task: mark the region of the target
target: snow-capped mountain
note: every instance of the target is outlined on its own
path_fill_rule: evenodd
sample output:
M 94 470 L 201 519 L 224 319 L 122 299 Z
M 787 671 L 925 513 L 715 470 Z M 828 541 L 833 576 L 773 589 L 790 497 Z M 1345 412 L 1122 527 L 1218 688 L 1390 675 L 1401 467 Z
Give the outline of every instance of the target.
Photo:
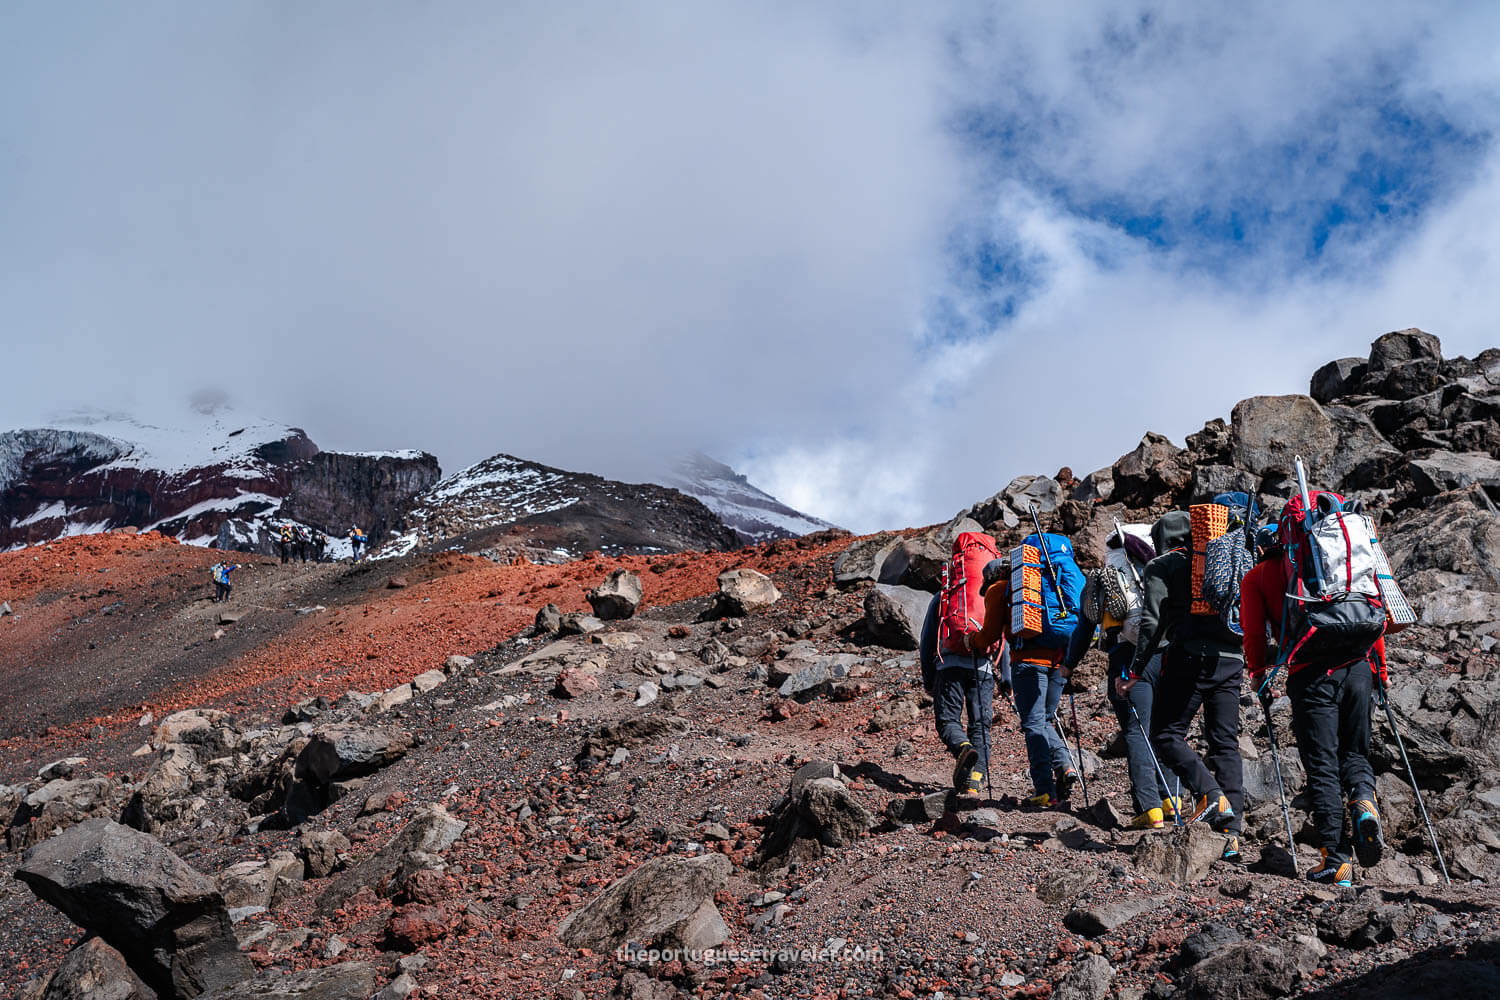
M 700 500 L 738 534 L 742 544 L 752 544 L 782 538 L 795 537 L 833 528 L 837 526 L 792 509 L 758 488 L 730 467 L 703 454 L 694 454 L 676 465 L 664 479 L 666 484 Z
M 530 557 L 574 557 L 593 550 L 612 552 L 648 552 L 736 548 L 739 539 L 709 508 L 678 490 L 654 484 L 627 484 L 591 474 L 562 470 L 501 453 L 448 477 L 415 497 L 404 518 L 406 533 L 397 544 L 407 549 L 434 546 L 507 550 Z
M 212 544 L 227 521 L 248 523 L 282 513 L 334 532 L 348 518 L 392 520 L 395 504 L 435 481 L 441 473 L 433 456 L 418 452 L 384 456 L 341 455 L 321 452 L 302 429 L 242 415 L 224 405 L 197 405 L 156 423 L 132 415 L 84 409 L 47 420 L 45 426 L 0 433 L 0 551 L 69 535 L 131 527 L 162 532 L 194 544 Z

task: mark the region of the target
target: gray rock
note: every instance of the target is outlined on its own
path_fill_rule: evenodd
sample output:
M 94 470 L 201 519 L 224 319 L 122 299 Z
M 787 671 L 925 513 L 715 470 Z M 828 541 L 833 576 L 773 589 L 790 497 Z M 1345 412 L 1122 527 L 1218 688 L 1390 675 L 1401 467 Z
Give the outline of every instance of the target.
M 1403 460 L 1403 453 L 1384 438 L 1368 415 L 1357 409 L 1340 405 L 1328 405 L 1323 409 L 1332 422 L 1338 439 L 1338 446 L 1319 473 L 1320 480 L 1331 487 L 1347 492 L 1365 489 L 1388 478 L 1389 470 L 1397 467 Z
M 1225 837 L 1201 825 L 1189 824 L 1143 838 L 1137 845 L 1132 856 L 1133 863 L 1141 870 L 1155 874 L 1179 884 L 1185 884 L 1198 881 L 1207 875 L 1213 862 L 1219 860 L 1227 841 Z
M 1285 475 L 1293 466 L 1293 457 L 1300 454 L 1308 465 L 1310 475 L 1318 477 L 1338 445 L 1338 437 L 1332 422 L 1324 411 L 1310 396 L 1301 395 L 1252 397 L 1236 404 L 1231 414 L 1231 452 L 1234 465 L 1258 476 L 1273 474 Z
M 758 849 L 759 864 L 777 865 L 819 857 L 829 848 L 838 848 L 851 844 L 875 824 L 875 818 L 849 791 L 837 775 L 837 768 L 828 761 L 816 761 L 804 766 L 794 777 L 787 795 L 781 802 Z
M 1381 531 L 1381 541 L 1390 559 L 1393 571 L 1410 597 L 1428 590 L 1439 590 L 1453 584 L 1436 582 L 1440 573 L 1452 574 L 1465 579 L 1464 586 L 1475 590 L 1500 591 L 1500 515 L 1495 514 L 1480 488 L 1473 487 L 1441 498 L 1429 508 L 1407 513 L 1393 528 Z M 1424 578 L 1430 578 L 1434 582 L 1424 584 Z
M 1408 468 L 1420 495 L 1431 496 L 1477 484 L 1490 490 L 1500 489 L 1500 462 L 1488 455 L 1471 453 L 1458 454 L 1450 451 L 1437 451 L 1428 456 L 1410 461 Z
M 605 624 L 596 616 L 575 612 L 561 616 L 558 633 L 564 636 L 589 634 L 601 630 Z
M 795 672 L 784 680 L 777 692 L 783 697 L 794 697 L 800 700 L 808 700 L 826 691 L 833 678 L 828 664 L 822 662 L 813 664 Z
M 655 701 L 659 695 L 660 689 L 658 685 L 651 681 L 645 681 L 636 687 L 636 696 L 633 703 L 638 707 L 648 705 Z
M 1118 459 L 1112 468 L 1113 490 L 1110 501 L 1136 507 L 1150 506 L 1153 501 L 1186 485 L 1191 480 L 1191 469 L 1178 460 L 1184 453 L 1164 436 L 1154 432 L 1148 432 L 1134 450 Z
M 314 730 L 296 762 L 296 778 L 323 787 L 333 781 L 368 776 L 402 758 L 412 746 L 412 734 L 395 727 L 371 727 L 342 722 Z
M 1114 901 L 1086 906 L 1075 906 L 1064 918 L 1064 924 L 1068 929 L 1088 937 L 1098 937 L 1167 902 L 1168 896 L 1145 896 L 1137 895 Z
M 1253 493 L 1257 491 L 1259 480 L 1256 475 L 1233 466 L 1212 464 L 1194 466 L 1190 502 L 1195 503 L 1209 502 L 1218 493 L 1238 491 Z
M 1242 935 L 1231 926 L 1214 922 L 1205 924 L 1196 932 L 1185 938 L 1181 946 L 1179 961 L 1184 968 L 1194 965 L 1227 946 L 1243 940 Z
M 867 593 L 864 604 L 866 631 L 874 641 L 889 648 L 911 650 L 918 649 L 921 630 L 932 595 L 912 588 L 878 584 Z
M 376 972 L 371 964 L 360 962 L 347 962 L 316 969 L 289 972 L 279 969 L 268 969 L 251 980 L 204 994 L 199 1000 L 365 1000 L 375 992 Z
M 1179 995 L 1186 1000 L 1268 1000 L 1290 994 L 1297 980 L 1298 968 L 1290 949 L 1274 948 L 1258 942 L 1238 942 L 1224 947 L 1189 969 L 1181 982 Z
M 1366 359 L 1354 357 L 1340 359 L 1326 363 L 1315 371 L 1310 381 L 1309 395 L 1319 403 L 1325 405 L 1351 391 L 1353 386 L 1365 372 L 1367 365 Z
M 377 852 L 352 865 L 335 879 L 318 901 L 319 912 L 330 913 L 342 905 L 363 886 L 386 886 L 391 889 L 399 885 L 393 878 L 405 858 L 410 855 L 441 855 L 465 832 L 468 824 L 451 816 L 438 804 L 425 807 L 414 816 L 399 833 Z
M 901 541 L 901 536 L 887 532 L 856 540 L 836 560 L 833 569 L 835 586 L 846 589 L 861 583 L 878 579 L 885 560 L 889 554 Z
M 781 595 L 769 576 L 753 569 L 739 568 L 722 572 L 718 578 L 718 609 L 721 614 L 737 617 L 741 617 L 766 608 L 778 601 Z
M 1405 937 L 1433 910 L 1429 907 L 1414 903 L 1386 903 L 1377 893 L 1367 893 L 1352 905 L 1327 910 L 1318 920 L 1318 936 L 1326 942 L 1353 949 L 1362 949 L 1388 943 Z
M 534 631 L 538 634 L 554 634 L 560 631 L 562 623 L 562 613 L 556 604 L 548 603 L 538 610 L 534 622 Z
M 639 576 L 634 572 L 623 569 L 615 569 L 595 588 L 587 593 L 586 597 L 597 618 L 604 621 L 629 619 L 633 616 L 643 596 L 643 587 Z
M 559 936 L 569 947 L 586 947 L 606 954 L 630 942 L 645 947 L 713 948 L 727 939 L 729 933 L 713 902 L 715 894 L 726 885 L 734 866 L 724 854 L 713 853 L 694 858 L 666 857 L 653 859 L 610 885 L 599 896 L 566 917 L 556 929 Z
M 42 767 L 37 773 L 38 778 L 44 781 L 52 781 L 58 779 L 72 779 L 77 771 L 89 760 L 85 757 L 69 756 L 52 762 Z
M 1116 971 L 1103 956 L 1095 954 L 1084 954 L 1061 981 L 1052 995 L 1053 1000 L 1106 1000 Z
M 1106 503 L 1111 500 L 1114 489 L 1113 472 L 1111 468 L 1104 468 L 1090 473 L 1081 479 L 1069 498 L 1086 503 Z
M 1075 899 L 1100 879 L 1102 873 L 1095 867 L 1058 867 L 1044 874 L 1037 881 L 1036 896 L 1043 902 L 1056 905 Z
M 1024 522 L 1027 518 L 1028 505 L 1034 504 L 1039 515 L 1055 511 L 1062 501 L 1062 491 L 1056 480 L 1046 476 L 1021 476 L 1016 478 L 1001 492 L 1008 506 L 1018 514 Z
M 189 866 L 152 837 L 102 818 L 73 827 L 28 851 L 16 874 L 36 895 L 119 951 L 136 974 L 162 997 L 192 997 L 202 991 L 236 983 L 254 972 L 249 960 L 239 952 L 224 902 L 212 880 Z
M 98 937 L 88 937 L 68 953 L 50 980 L 40 1000 L 157 1000 L 157 995 L 129 967 L 121 954 Z
M 1421 624 L 1438 628 L 1445 628 L 1464 624 L 1494 621 L 1500 618 L 1500 594 L 1457 588 L 1438 590 L 1413 600 Z
M 1441 344 L 1439 338 L 1415 327 L 1385 334 L 1372 342 L 1369 358 L 1369 367 L 1372 372 L 1386 371 L 1413 361 L 1433 360 L 1442 361 Z
M 940 820 L 946 810 L 949 794 L 945 792 L 935 792 L 924 796 L 891 800 L 887 805 L 886 814 L 891 820 L 900 823 L 921 823 Z
M 351 849 L 351 843 L 345 835 L 337 830 L 305 831 L 299 839 L 299 849 L 304 865 L 306 878 L 323 878 L 335 872 L 341 864 L 341 855 L 346 855 Z

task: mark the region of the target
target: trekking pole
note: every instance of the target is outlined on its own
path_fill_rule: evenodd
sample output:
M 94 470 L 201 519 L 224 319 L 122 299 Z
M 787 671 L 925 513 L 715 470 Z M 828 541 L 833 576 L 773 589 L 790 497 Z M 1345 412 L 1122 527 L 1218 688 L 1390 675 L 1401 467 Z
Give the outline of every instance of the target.
M 1385 711 L 1394 735 L 1424 822 L 1446 884 L 1452 884 L 1450 877 L 1411 765 L 1397 726 L 1394 712 L 1387 694 L 1384 679 L 1379 684 L 1379 700 Z
M 1089 808 L 1090 804 L 1087 786 L 1085 762 L 1082 755 L 1081 738 L 1081 730 L 1079 725 L 1074 694 L 1070 690 L 1069 695 L 1070 708 L 1074 730 L 1075 745 L 1077 749 L 1079 779 L 1084 795 L 1085 808 Z M 1071 687 L 1071 677 L 1069 683 Z
M 1159 763 L 1158 759 L 1151 747 L 1149 734 L 1134 705 L 1129 703 L 1127 695 L 1127 704 L 1136 722 L 1142 733 L 1148 753 L 1152 761 L 1155 772 L 1160 781 L 1162 790 L 1167 790 L 1167 782 L 1165 774 Z M 1181 826 L 1182 822 L 1180 811 L 1174 808 L 1174 825 Z
M 1066 603 L 1066 596 L 1061 585 L 1061 581 L 1051 558 L 1039 520 L 1035 504 L 1028 500 L 1028 509 L 1033 521 L 1041 550 L 1058 599 L 1059 611 L 1054 617 L 1054 621 L 1059 621 L 1067 617 L 1070 611 Z
M 1269 703 L 1262 702 L 1270 747 L 1277 781 L 1278 791 L 1288 839 L 1288 846 L 1294 878 L 1298 873 L 1293 833 L 1288 801 L 1285 793 L 1277 743 Z

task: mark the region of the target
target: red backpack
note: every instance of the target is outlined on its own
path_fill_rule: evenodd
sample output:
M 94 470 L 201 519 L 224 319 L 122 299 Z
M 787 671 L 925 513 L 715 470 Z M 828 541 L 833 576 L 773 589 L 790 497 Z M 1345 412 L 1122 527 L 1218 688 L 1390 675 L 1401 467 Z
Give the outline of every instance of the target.
M 939 598 L 939 650 L 969 655 L 966 636 L 982 630 L 984 617 L 984 602 L 981 591 L 984 566 L 1000 556 L 994 540 L 989 534 L 977 532 L 963 532 L 954 539 L 951 561 L 944 567 L 942 586 Z

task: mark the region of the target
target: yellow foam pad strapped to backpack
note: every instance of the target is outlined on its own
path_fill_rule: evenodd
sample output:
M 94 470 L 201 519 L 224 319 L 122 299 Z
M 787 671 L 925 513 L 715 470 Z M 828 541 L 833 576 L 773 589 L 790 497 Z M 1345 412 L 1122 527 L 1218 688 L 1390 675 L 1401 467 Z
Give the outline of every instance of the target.
M 1190 613 L 1197 615 L 1213 615 L 1217 613 L 1213 606 L 1202 597 L 1202 589 L 1205 573 L 1205 561 L 1208 544 L 1226 533 L 1229 525 L 1230 510 L 1227 506 L 1209 503 L 1190 506 L 1192 556 L 1191 565 L 1191 593 L 1193 598 Z
M 1011 555 L 1011 608 L 1010 631 L 1012 638 L 1019 639 L 1031 638 L 1042 634 L 1045 615 L 1042 588 L 1042 551 L 1033 546 L 1021 545 L 1013 549 Z

